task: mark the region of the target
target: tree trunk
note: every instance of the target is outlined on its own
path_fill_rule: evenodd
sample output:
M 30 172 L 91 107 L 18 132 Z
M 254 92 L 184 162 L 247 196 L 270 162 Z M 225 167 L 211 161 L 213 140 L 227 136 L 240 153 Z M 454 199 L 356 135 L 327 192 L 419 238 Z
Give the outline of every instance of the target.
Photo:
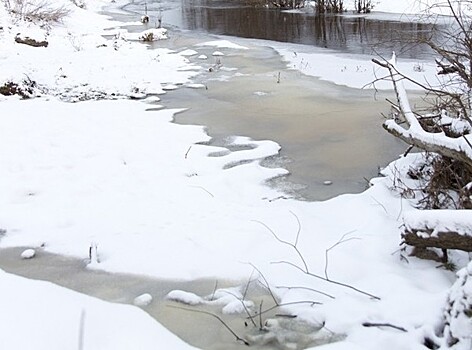
M 412 246 L 420 248 L 429 248 L 431 247 L 443 249 L 455 249 L 468 252 L 472 252 L 472 236 L 464 235 L 457 232 L 449 231 L 451 232 L 445 232 L 433 233 L 434 229 L 429 229 L 426 233 L 424 229 L 419 230 L 417 229 L 406 229 L 402 234 L 405 243 Z

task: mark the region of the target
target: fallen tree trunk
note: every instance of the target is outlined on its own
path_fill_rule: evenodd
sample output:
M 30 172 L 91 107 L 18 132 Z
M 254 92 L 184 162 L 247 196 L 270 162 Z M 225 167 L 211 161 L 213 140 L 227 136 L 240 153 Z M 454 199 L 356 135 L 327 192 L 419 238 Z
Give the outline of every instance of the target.
M 457 232 L 440 232 L 433 235 L 433 228 L 426 232 L 423 230 L 404 230 L 401 236 L 406 244 L 420 248 L 427 248 L 431 247 L 443 249 L 455 249 L 468 252 L 472 252 L 472 236 L 464 235 Z
M 430 248 L 437 248 L 442 249 L 444 255 L 442 258 L 443 263 L 447 261 L 447 250 L 451 249 L 472 252 L 472 216 L 470 210 L 414 210 L 404 214 L 403 220 L 404 224 L 403 231 L 401 235 L 403 242 L 418 249 L 418 251 L 421 255 L 426 256 L 425 249 Z
M 39 41 L 28 37 L 21 38 L 23 37 L 17 36 L 15 38 L 15 42 L 18 43 L 23 44 L 34 47 L 46 47 L 48 46 L 48 42 L 44 40 L 43 41 Z

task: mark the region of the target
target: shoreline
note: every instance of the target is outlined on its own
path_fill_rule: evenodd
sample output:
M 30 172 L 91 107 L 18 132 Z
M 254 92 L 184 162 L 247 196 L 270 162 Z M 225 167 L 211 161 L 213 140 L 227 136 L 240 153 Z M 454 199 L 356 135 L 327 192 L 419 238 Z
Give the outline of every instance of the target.
M 343 341 L 329 345 L 333 349 L 375 349 L 387 343 L 394 349 L 405 349 L 409 345 L 419 345 L 421 337 L 430 330 L 441 311 L 439 307 L 454 277 L 452 272 L 439 271 L 433 263 L 412 259 L 407 265 L 398 249 L 400 216 L 415 209 L 412 202 L 401 198 L 393 187 L 397 174 L 404 174 L 418 158 L 411 154 L 386 168 L 383 178 L 373 178 L 369 189 L 357 195 L 343 195 L 324 202 L 306 202 L 280 198 L 281 192 L 260 184 L 265 180 L 286 174 L 284 169 L 262 167 L 261 160 L 278 153 L 281 146 L 271 141 L 256 141 L 237 136 L 228 147 L 206 145 L 210 137 L 201 126 L 176 124 L 171 122 L 181 109 L 147 111 L 159 103 L 158 94 L 167 88 L 195 83 L 191 79 L 206 66 L 190 63 L 188 47 L 177 53 L 161 47 L 158 51 L 144 50 L 121 39 L 99 48 L 97 38 L 80 35 L 80 51 L 77 42 L 64 40 L 43 51 L 16 46 L 7 41 L 9 52 L 18 52 L 19 59 L 34 57 L 51 65 L 50 70 L 38 71 L 39 63 L 28 65 L 34 79 L 43 78 L 45 86 L 65 86 L 79 92 L 105 85 L 127 96 L 136 93 L 156 95 L 151 101 L 109 100 L 65 103 L 51 97 L 21 101 L 13 97 L 0 99 L 5 111 L 0 118 L 0 130 L 7 130 L 3 138 L 0 198 L 1 247 L 44 247 L 49 252 L 85 258 L 91 245 L 98 247 L 100 269 L 109 272 L 136 272 L 156 277 L 195 280 L 202 278 L 254 279 L 256 283 L 268 283 L 283 303 L 295 303 L 307 300 L 321 302 L 311 306 L 292 304 L 283 310 L 312 325 L 325 324 L 334 333 L 347 335 Z M 38 349 L 64 349 L 76 342 L 81 310 L 87 310 L 87 349 L 94 349 L 106 339 L 110 344 L 99 349 L 126 349 L 130 341 L 142 341 L 142 349 L 153 349 L 160 343 L 180 349 L 190 348 L 137 308 L 109 304 L 88 298 L 51 285 L 23 279 L 1 272 L 0 277 L 8 288 L 0 290 L 0 302 L 7 316 L 0 321 L 9 336 L 6 340 L 10 347 L 21 347 L 24 335 L 38 329 Z M 363 321 L 380 319 L 405 326 L 410 332 L 394 333 L 362 327 Z M 335 280 L 379 296 L 377 301 L 331 282 L 327 274 Z M 65 68 L 54 59 L 58 52 L 66 52 L 72 66 Z M 51 336 L 50 326 L 57 330 L 57 322 L 64 323 L 67 332 L 61 338 Z M 117 332 L 112 326 L 123 318 L 128 321 L 126 330 L 135 334 Z M 8 315 L 16 316 L 19 310 L 30 317 L 8 322 Z M 43 305 L 62 316 L 50 320 L 51 312 L 37 311 Z M 8 57 L 2 57 L 3 63 L 13 64 Z M 320 289 L 326 294 L 313 296 Z M 44 302 L 36 303 L 39 294 Z

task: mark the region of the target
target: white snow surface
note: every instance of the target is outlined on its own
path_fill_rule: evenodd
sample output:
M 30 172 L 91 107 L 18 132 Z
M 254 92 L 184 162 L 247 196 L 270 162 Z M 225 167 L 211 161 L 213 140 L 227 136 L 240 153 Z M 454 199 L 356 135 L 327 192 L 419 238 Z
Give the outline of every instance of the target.
M 256 265 L 272 286 L 301 286 L 319 289 L 336 299 L 302 288 L 273 288 L 282 302 L 313 300 L 324 303 L 313 308 L 302 304 L 290 307 L 300 319 L 317 324 L 324 322 L 331 331 L 348 335 L 344 341 L 324 346 L 325 349 L 421 349 L 421 337 L 432 332 L 454 277 L 452 273 L 438 269 L 433 263 L 411 259 L 407 264 L 398 253 L 400 216 L 417 210 L 392 191 L 391 177 L 373 179 L 371 188 L 359 195 L 344 195 L 325 202 L 313 203 L 280 199 L 281 193 L 263 184 L 267 179 L 288 173 L 283 169 L 271 169 L 260 166 L 261 159 L 278 153 L 280 148 L 275 142 L 236 137 L 234 144 L 247 146 L 238 151 L 201 144 L 210 139 L 203 127 L 171 124 L 174 114 L 185 109 L 146 111 L 150 104 L 123 99 L 68 103 L 58 100 L 58 95 L 74 101 L 97 92 L 126 96 L 132 93 L 163 93 L 163 87 L 190 84 L 200 70 L 181 53 L 163 49 L 148 49 L 145 45 L 120 39 L 105 40 L 99 34 L 118 25 L 90 11 L 74 8 L 70 16 L 48 32 L 49 47 L 33 48 L 14 43 L 13 37 L 28 24 L 11 21 L 0 5 L 0 78 L 0 84 L 28 76 L 49 93 L 40 98 L 22 101 L 17 97 L 0 97 L 0 229 L 7 231 L 0 239 L 0 247 L 20 246 L 43 247 L 48 251 L 87 259 L 91 241 L 99 247 L 99 260 L 90 267 L 114 272 L 128 272 L 173 279 L 220 278 L 246 281 Z M 110 304 L 45 283 L 27 280 L 0 271 L 0 349 L 31 348 L 42 350 L 77 348 L 81 317 L 85 328 L 84 349 L 191 349 L 136 307 Z M 352 285 L 381 299 L 377 299 L 305 274 L 286 262 L 302 267 L 303 263 L 295 250 L 280 240 L 296 244 L 310 272 L 322 276 L 326 271 L 331 279 Z M 407 333 L 361 326 L 364 321 L 392 323 L 407 328 Z M 237 308 L 234 298 L 225 293 L 227 312 L 234 312 Z M 408 166 L 412 160 L 408 157 L 397 162 L 390 170 Z M 98 10 L 98 2 L 86 1 L 90 9 Z M 242 49 L 226 43 L 221 48 Z M 326 51 L 320 59 L 332 57 Z M 208 157 L 213 153 L 224 154 L 217 157 Z M 191 297 L 180 292 L 182 299 Z M 358 81 L 354 74 L 351 83 Z
M 46 349 L 53 350 L 76 349 L 81 341 L 83 349 L 98 350 L 118 350 L 168 348 L 166 349 L 185 350 L 194 349 L 172 334 L 143 311 L 136 307 L 109 303 L 61 288 L 51 283 L 29 280 L 0 271 L 0 307 L 2 311 L 0 317 L 0 328 L 2 332 L 0 339 L 0 349 Z M 81 326 L 83 337 L 79 337 Z

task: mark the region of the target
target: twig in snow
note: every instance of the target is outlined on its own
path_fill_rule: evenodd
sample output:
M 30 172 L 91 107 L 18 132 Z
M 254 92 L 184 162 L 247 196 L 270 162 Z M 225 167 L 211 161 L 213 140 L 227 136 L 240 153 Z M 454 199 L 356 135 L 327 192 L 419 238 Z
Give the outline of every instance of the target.
M 249 264 L 258 272 L 260 276 L 263 280 L 265 284 L 262 285 L 267 289 L 273 300 L 276 305 L 280 305 L 279 304 L 272 291 L 268 282 L 265 277 L 262 273 L 256 266 L 251 263 Z
M 254 282 L 252 281 L 252 277 L 254 273 L 255 269 L 252 270 L 254 271 L 252 271 L 250 276 L 249 277 L 248 281 L 246 285 L 246 287 L 243 294 L 243 299 L 245 299 L 247 295 L 249 288 L 250 283 Z
M 361 294 L 363 294 L 377 300 L 381 300 L 381 298 L 370 293 L 361 290 L 353 286 L 349 285 L 348 284 L 325 278 L 325 277 L 309 272 L 307 272 L 297 265 L 290 262 L 284 261 L 279 261 L 277 262 L 272 262 L 272 264 L 286 264 L 291 266 L 301 271 L 307 275 L 316 278 L 323 280 L 327 282 L 341 286 L 355 291 Z
M 263 328 L 262 321 L 262 310 L 263 300 L 261 300 L 259 307 L 259 318 L 260 330 L 264 329 Z
M 168 307 L 178 309 L 186 311 L 204 314 L 211 316 L 215 318 L 220 321 L 223 325 L 236 339 L 236 340 L 241 342 L 245 345 L 248 346 L 251 344 L 244 339 L 240 337 L 224 322 L 222 318 L 221 318 L 217 315 L 213 313 L 202 310 L 191 309 L 177 306 L 169 305 L 166 306 Z
M 192 147 L 192 145 L 191 145 L 186 152 L 184 158 L 187 159 L 189 153 Z
M 375 198 L 372 196 L 371 197 L 376 203 L 382 207 L 387 215 L 388 215 L 387 209 L 386 209 L 384 205 Z
M 225 290 L 224 292 L 231 295 L 241 303 L 247 315 L 247 319 L 248 317 L 250 319 L 252 324 L 257 328 L 257 326 L 255 322 L 253 317 L 247 307 L 244 301 L 244 298 L 240 298 L 232 292 Z
M 214 198 L 214 195 L 203 187 L 201 186 L 197 186 L 193 185 L 190 187 L 199 188 L 203 190 L 209 194 L 210 196 Z
M 312 288 L 300 286 L 276 286 L 276 288 L 289 289 L 301 289 L 310 291 L 321 294 L 328 297 L 332 299 L 335 299 L 335 297 L 331 295 L 326 293 Z
M 336 281 L 310 272 L 307 264 L 305 259 L 296 245 L 287 241 L 282 240 L 277 236 L 273 230 L 264 223 L 256 220 L 253 220 L 266 228 L 274 237 L 279 242 L 289 246 L 294 250 L 299 257 L 303 264 L 303 268 L 293 263 L 286 261 L 272 262 L 272 264 L 286 264 L 296 268 L 304 273 L 309 276 L 317 278 L 333 284 L 348 288 L 357 292 L 368 296 L 376 300 L 380 300 L 380 298 L 370 293 L 361 290 L 348 284 Z M 338 242 L 335 246 L 340 243 Z M 346 233 L 348 234 L 352 232 Z M 330 249 L 334 247 L 328 248 Z
M 260 312 L 255 316 L 259 316 L 266 313 L 271 311 L 275 309 L 290 305 L 303 304 L 310 304 L 311 306 L 318 305 L 322 305 L 322 303 L 314 301 L 296 301 L 294 302 L 289 302 L 281 304 L 275 305 L 269 308 L 264 310 L 260 310 Z
M 218 286 L 218 280 L 216 280 L 214 290 L 213 288 L 213 292 L 210 300 L 213 301 L 215 296 L 216 291 Z
M 405 328 L 388 323 L 378 323 L 364 322 L 362 325 L 365 327 L 388 327 L 396 329 L 403 332 L 408 332 Z
M 328 273 L 328 261 L 329 263 L 328 255 L 330 251 L 339 245 L 347 242 L 353 240 L 359 240 L 359 238 L 353 237 L 346 239 L 344 238 L 348 235 L 354 232 L 355 230 L 348 232 L 343 235 L 340 240 L 333 245 L 329 248 L 325 250 L 325 267 L 324 271 L 326 279 L 329 280 Z
M 306 262 L 303 256 L 299 250 L 296 244 L 298 243 L 298 235 L 297 235 L 295 243 L 293 243 L 280 239 L 277 235 L 269 226 L 264 223 L 260 221 L 254 220 L 256 222 L 260 224 L 266 228 L 274 237 L 279 242 L 289 246 L 294 249 L 304 266 L 306 273 L 309 270 Z

